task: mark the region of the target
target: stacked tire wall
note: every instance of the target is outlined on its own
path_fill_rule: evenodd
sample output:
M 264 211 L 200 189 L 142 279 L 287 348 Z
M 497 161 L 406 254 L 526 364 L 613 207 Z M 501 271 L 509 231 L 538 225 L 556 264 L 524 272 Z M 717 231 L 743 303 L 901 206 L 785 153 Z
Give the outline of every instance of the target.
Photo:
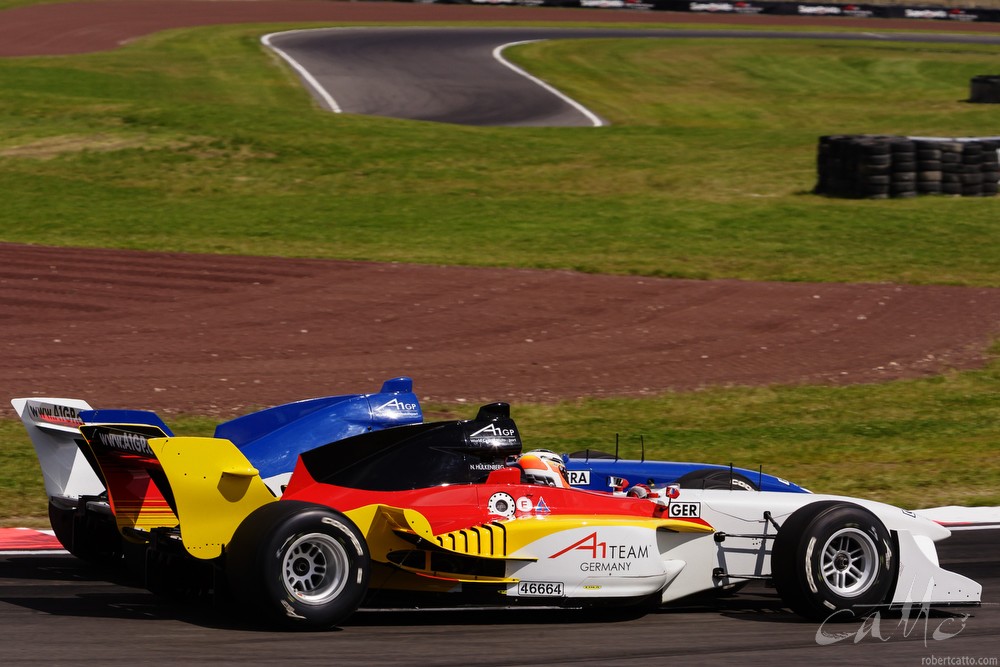
M 970 96 L 968 102 L 973 103 L 1000 104 L 1000 75 L 980 75 L 970 79 Z
M 863 135 L 833 135 L 820 137 L 817 158 L 818 180 L 813 192 L 832 197 L 878 199 L 915 197 L 919 195 L 996 196 L 1000 179 L 1000 137 L 958 139 Z

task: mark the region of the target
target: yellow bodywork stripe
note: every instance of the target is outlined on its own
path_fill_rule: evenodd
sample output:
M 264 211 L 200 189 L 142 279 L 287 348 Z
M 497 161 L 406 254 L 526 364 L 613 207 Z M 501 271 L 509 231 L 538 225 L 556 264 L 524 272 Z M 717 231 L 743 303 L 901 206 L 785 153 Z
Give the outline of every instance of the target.
M 668 518 L 661 519 L 636 517 L 578 515 L 562 515 L 558 516 L 542 516 L 528 517 L 500 522 L 505 526 L 507 533 L 507 553 L 514 553 L 537 540 L 557 532 L 578 528 L 619 527 L 632 527 L 650 529 L 660 529 L 678 532 L 710 533 L 715 531 L 710 527 L 703 524 Z
M 183 544 L 190 555 L 200 559 L 211 559 L 221 555 L 223 546 L 229 542 L 240 523 L 254 510 L 276 499 L 260 478 L 258 472 L 231 441 L 214 438 L 174 437 L 149 439 L 148 444 L 158 459 L 170 484 L 177 510 Z
M 490 524 L 435 535 L 427 519 L 415 510 L 375 504 L 345 512 L 364 534 L 373 560 L 416 574 L 459 582 L 491 582 L 495 583 L 516 582 L 518 579 L 436 571 L 431 568 L 431 551 L 444 551 L 485 560 L 514 560 L 533 561 L 537 558 L 511 558 L 511 554 L 542 538 L 562 531 L 581 528 L 616 527 L 631 527 L 678 532 L 713 533 L 712 527 L 699 523 L 668 518 L 656 518 L 587 515 L 531 517 L 498 521 Z M 412 560 L 406 565 L 391 563 L 389 553 L 423 551 L 426 555 L 423 567 L 412 565 Z M 485 529 L 496 531 L 495 540 L 489 549 L 484 549 L 482 540 L 468 539 L 468 535 Z M 424 545 L 415 544 L 414 536 L 426 540 Z
M 413 542 L 400 538 L 399 533 L 411 535 L 433 541 L 433 531 L 428 521 L 421 513 L 414 510 L 379 504 L 373 504 L 345 512 L 348 517 L 353 521 L 365 536 L 373 560 L 386 562 L 388 552 L 413 548 Z
M 372 560 L 421 577 L 453 582 L 471 582 L 510 583 L 518 581 L 510 578 L 437 571 L 432 568 L 431 551 L 449 552 L 486 559 L 491 557 L 441 547 L 427 519 L 417 510 L 376 504 L 362 507 L 345 513 L 359 528 L 365 536 Z M 390 562 L 389 554 L 396 552 L 409 552 L 424 551 L 423 567 Z M 423 538 L 427 543 L 418 546 L 415 538 Z M 508 560 L 498 554 L 493 560 Z

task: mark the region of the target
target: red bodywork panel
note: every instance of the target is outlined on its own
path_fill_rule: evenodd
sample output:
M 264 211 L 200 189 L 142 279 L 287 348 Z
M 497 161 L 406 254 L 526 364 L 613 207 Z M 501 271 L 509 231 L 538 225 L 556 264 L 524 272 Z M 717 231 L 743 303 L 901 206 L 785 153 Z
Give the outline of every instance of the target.
M 667 518 L 667 507 L 645 499 L 625 497 L 571 488 L 567 489 L 521 483 L 519 470 L 512 468 L 496 470 L 485 483 L 446 485 L 402 491 L 373 491 L 336 486 L 317 482 L 312 478 L 300 459 L 281 500 L 298 500 L 324 505 L 343 512 L 374 504 L 413 509 L 421 513 L 429 522 L 435 533 L 448 532 L 507 518 L 535 517 L 569 515 L 616 516 L 636 518 Z M 683 519 L 693 524 L 708 525 L 700 518 Z

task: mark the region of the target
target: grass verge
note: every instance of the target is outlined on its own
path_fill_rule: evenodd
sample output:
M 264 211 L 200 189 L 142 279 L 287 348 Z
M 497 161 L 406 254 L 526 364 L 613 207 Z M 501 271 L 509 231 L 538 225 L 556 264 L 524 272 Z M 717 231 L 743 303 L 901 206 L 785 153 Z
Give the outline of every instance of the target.
M 836 388 L 818 387 L 721 388 L 689 393 L 678 393 L 645 400 L 588 400 L 550 405 L 517 404 L 511 407 L 527 448 L 547 448 L 563 452 L 589 448 L 613 452 L 617 435 L 622 456 L 639 458 L 641 436 L 648 459 L 731 463 L 781 476 L 819 492 L 860 496 L 914 509 L 951 504 L 1000 506 L 1000 459 L 995 454 L 1000 437 L 1000 406 L 995 399 L 1000 387 L 1000 361 L 984 370 L 949 374 L 931 379 Z M 47 525 L 46 498 L 34 452 L 20 422 L 0 419 L 0 525 Z M 425 404 L 426 420 L 473 417 L 476 406 L 455 404 Z M 202 417 L 171 419 L 172 429 L 185 435 L 211 435 L 215 423 Z
M 296 79 L 257 43 L 263 28 L 216 27 L 156 35 L 114 52 L 67 58 L 0 59 L 0 185 L 7 194 L 0 218 L 0 239 L 14 242 L 383 261 L 571 269 L 590 272 L 756 280 L 877 281 L 995 285 L 1000 281 L 1000 219 L 997 198 L 926 197 L 903 201 L 848 201 L 812 196 L 817 138 L 835 132 L 972 136 L 1000 133 L 994 109 L 964 102 L 970 77 L 992 69 L 1000 47 L 856 42 L 724 40 L 590 40 L 536 43 L 511 50 L 512 57 L 615 122 L 610 128 L 474 128 L 325 113 L 315 107 Z

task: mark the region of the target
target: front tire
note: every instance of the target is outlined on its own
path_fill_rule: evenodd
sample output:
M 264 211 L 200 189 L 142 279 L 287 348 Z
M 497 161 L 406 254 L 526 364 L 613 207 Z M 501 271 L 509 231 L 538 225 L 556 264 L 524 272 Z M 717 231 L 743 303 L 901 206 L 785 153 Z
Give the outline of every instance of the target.
M 793 611 L 810 620 L 849 620 L 867 614 L 876 607 L 887 602 L 898 566 L 891 535 L 876 515 L 861 506 L 841 501 L 823 501 L 807 505 L 795 511 L 782 525 L 773 544 L 771 559 L 772 579 L 781 598 Z
M 370 557 L 364 537 L 348 517 L 327 507 L 296 501 L 278 501 L 259 508 L 242 522 L 226 550 L 226 575 L 233 596 L 269 623 L 292 629 L 325 629 L 340 623 L 356 610 L 366 594 L 370 572 Z

